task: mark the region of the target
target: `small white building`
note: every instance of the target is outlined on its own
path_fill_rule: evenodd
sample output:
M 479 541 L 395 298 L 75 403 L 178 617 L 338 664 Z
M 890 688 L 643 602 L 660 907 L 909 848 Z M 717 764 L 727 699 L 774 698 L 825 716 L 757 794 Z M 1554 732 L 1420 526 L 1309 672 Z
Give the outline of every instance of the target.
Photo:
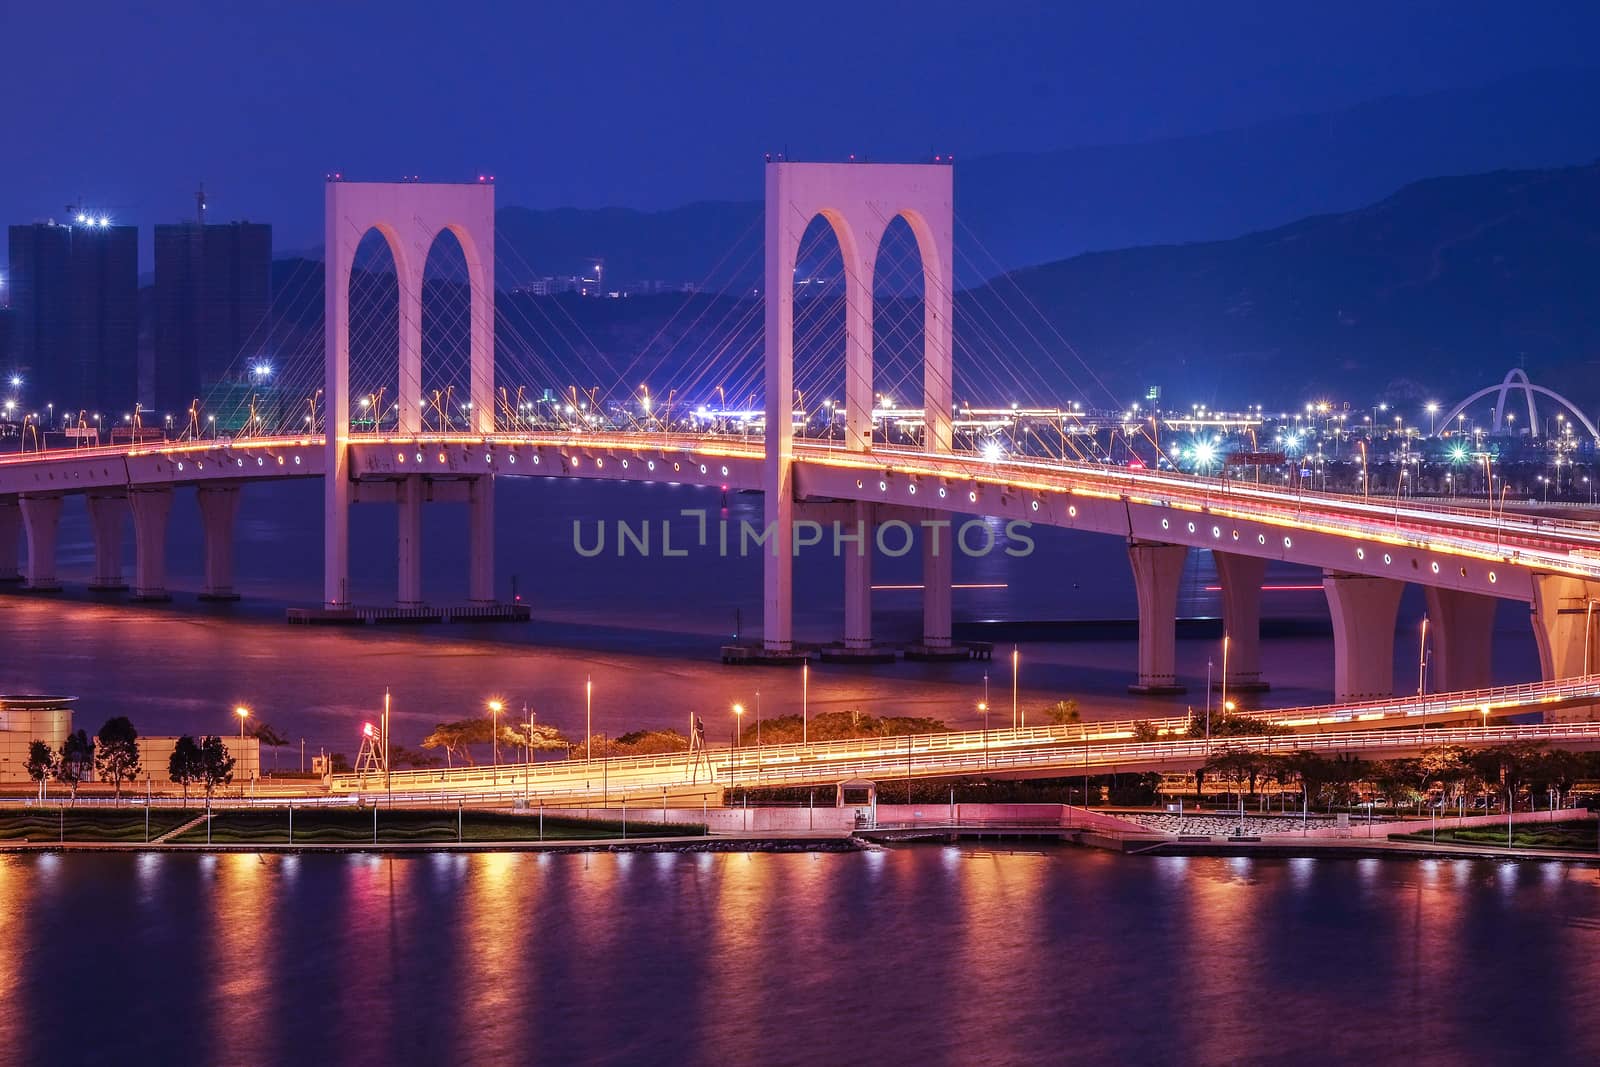
M 0 695 L 0 786 L 30 782 L 27 763 L 31 741 L 42 740 L 56 753 L 73 729 L 73 705 L 78 698 L 41 695 Z M 177 736 L 139 736 L 138 741 L 140 756 L 140 773 L 134 782 L 124 784 L 124 791 L 140 791 L 147 782 L 154 792 L 172 792 L 180 788 L 168 775 L 169 761 L 178 740 Z M 259 739 L 245 736 L 241 749 L 240 737 L 221 734 L 224 748 L 235 758 L 234 783 L 250 783 L 259 777 L 261 768 Z

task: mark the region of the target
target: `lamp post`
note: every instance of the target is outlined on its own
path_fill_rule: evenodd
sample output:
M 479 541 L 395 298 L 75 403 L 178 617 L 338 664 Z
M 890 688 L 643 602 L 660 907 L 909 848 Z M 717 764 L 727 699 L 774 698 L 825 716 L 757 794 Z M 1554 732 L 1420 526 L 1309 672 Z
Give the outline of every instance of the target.
M 988 727 L 987 726 L 987 719 L 989 706 L 986 700 L 978 703 L 977 708 L 982 718 L 982 741 L 983 763 L 985 770 L 987 766 Z
M 592 676 L 586 676 L 585 693 L 586 737 L 585 736 L 586 761 L 592 759 Z
M 493 780 L 496 785 L 498 781 L 498 730 L 497 725 L 498 715 L 504 708 L 503 702 L 498 699 L 491 699 L 488 703 L 488 707 L 491 712 L 491 736 L 493 772 Z
M 738 752 L 740 745 L 740 735 L 742 727 L 742 716 L 745 710 L 741 703 L 733 703 L 732 709 L 736 719 L 736 725 L 733 744 L 733 758 L 730 763 L 730 792 L 735 787 L 738 761 Z
M 234 713 L 238 717 L 240 730 L 239 760 L 241 771 L 239 788 L 241 800 L 244 795 L 244 781 L 243 772 L 245 725 L 246 721 L 250 715 L 250 710 L 245 706 L 239 705 L 234 708 Z
M 808 744 L 808 676 L 809 660 L 802 660 L 802 744 Z
M 1021 723 L 1018 699 L 1018 687 L 1020 656 L 1018 647 L 1014 644 L 1012 655 L 1013 677 L 1013 729 L 1018 729 Z
M 1426 658 L 1429 622 L 1428 616 L 1424 613 L 1421 623 L 1421 633 L 1419 645 L 1419 674 L 1418 697 L 1425 695 L 1426 675 Z

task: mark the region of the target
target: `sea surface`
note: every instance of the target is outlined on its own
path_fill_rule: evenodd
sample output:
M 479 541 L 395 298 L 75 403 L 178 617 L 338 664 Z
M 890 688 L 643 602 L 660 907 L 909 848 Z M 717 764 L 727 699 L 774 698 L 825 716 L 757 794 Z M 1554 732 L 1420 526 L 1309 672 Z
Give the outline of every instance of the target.
M 1127 857 L 1076 848 L 995 845 L 915 846 L 868 854 L 308 855 L 80 854 L 0 857 L 0 1062 L 112 1064 L 920 1064 L 1586 1063 L 1600 1058 L 1600 881 L 1594 868 L 1476 861 Z

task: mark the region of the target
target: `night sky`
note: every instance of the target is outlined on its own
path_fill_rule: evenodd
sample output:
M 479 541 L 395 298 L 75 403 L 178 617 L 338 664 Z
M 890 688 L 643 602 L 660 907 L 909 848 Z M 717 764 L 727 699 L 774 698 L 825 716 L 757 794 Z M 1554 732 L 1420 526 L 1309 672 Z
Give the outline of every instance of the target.
M 665 208 L 696 199 L 758 198 L 761 154 L 786 147 L 792 157 L 914 159 L 938 150 L 961 156 L 1168 137 L 1346 106 L 1377 97 L 1478 84 L 1528 69 L 1584 65 L 1600 32 L 1600 5 L 1472 2 L 1011 4 L 818 2 L 768 3 L 442 4 L 435 2 L 48 4 L 0 0 L 8 88 L 0 192 L 9 223 L 59 214 L 73 200 L 142 226 L 192 215 L 195 184 L 205 181 L 214 220 L 243 217 L 274 222 L 280 251 L 318 243 L 322 173 L 367 177 L 497 175 L 502 205 Z

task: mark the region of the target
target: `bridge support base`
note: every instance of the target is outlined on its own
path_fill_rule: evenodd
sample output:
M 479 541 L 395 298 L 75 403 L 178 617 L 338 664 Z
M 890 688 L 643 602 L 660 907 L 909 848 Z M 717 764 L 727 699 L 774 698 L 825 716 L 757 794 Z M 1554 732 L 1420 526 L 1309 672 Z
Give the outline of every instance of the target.
M 125 493 L 110 494 L 90 494 L 86 500 L 92 529 L 95 554 L 95 575 L 88 588 L 94 591 L 120 591 L 129 588 L 124 575 L 122 552 L 125 523 L 129 512 L 129 506 Z
M 0 497 L 0 584 L 20 583 L 23 579 L 19 566 L 19 553 L 22 530 L 22 516 L 17 497 Z
M 1393 579 L 1325 572 L 1323 583 L 1331 614 L 1334 640 L 1334 700 L 1341 703 L 1388 697 L 1393 693 L 1395 631 L 1398 607 L 1404 584 Z
M 27 590 L 39 592 L 53 592 L 62 589 L 56 574 L 56 551 L 62 502 L 59 496 L 29 496 L 20 497 L 20 507 L 28 548 L 27 563 L 25 573 Z
M 134 490 L 128 498 L 133 515 L 136 545 L 135 574 L 133 592 L 134 599 L 149 602 L 171 600 L 166 585 L 166 531 L 173 495 L 171 488 Z
M 422 510 L 424 491 L 423 479 L 419 476 L 409 476 L 399 481 L 396 486 L 398 577 L 397 606 L 406 608 L 417 607 L 422 604 L 421 578 L 422 574 L 421 547 Z
M 1492 684 L 1492 661 L 1493 629 L 1496 605 L 1494 598 L 1453 589 L 1429 586 L 1425 588 L 1432 655 L 1427 687 L 1432 691 L 1455 691 L 1485 688 Z
M 476 604 L 494 603 L 494 480 L 491 474 L 472 479 L 469 490 L 469 600 Z
M 1186 688 L 1177 683 L 1175 673 L 1175 631 L 1178 589 L 1188 550 L 1182 546 L 1135 541 L 1129 543 L 1128 550 L 1134 576 L 1139 615 L 1138 673 L 1136 682 L 1128 687 L 1131 693 L 1154 695 L 1183 693 Z
M 1267 562 L 1264 558 L 1214 551 L 1213 555 L 1221 589 L 1226 650 L 1221 666 L 1226 674 L 1226 681 L 1213 684 L 1230 692 L 1261 692 L 1271 688 L 1262 676 L 1260 665 L 1260 598 Z
M 208 485 L 199 487 L 197 497 L 203 525 L 205 549 L 205 583 L 199 599 L 207 601 L 231 601 L 240 599 L 234 588 L 235 526 L 241 491 L 237 486 Z

